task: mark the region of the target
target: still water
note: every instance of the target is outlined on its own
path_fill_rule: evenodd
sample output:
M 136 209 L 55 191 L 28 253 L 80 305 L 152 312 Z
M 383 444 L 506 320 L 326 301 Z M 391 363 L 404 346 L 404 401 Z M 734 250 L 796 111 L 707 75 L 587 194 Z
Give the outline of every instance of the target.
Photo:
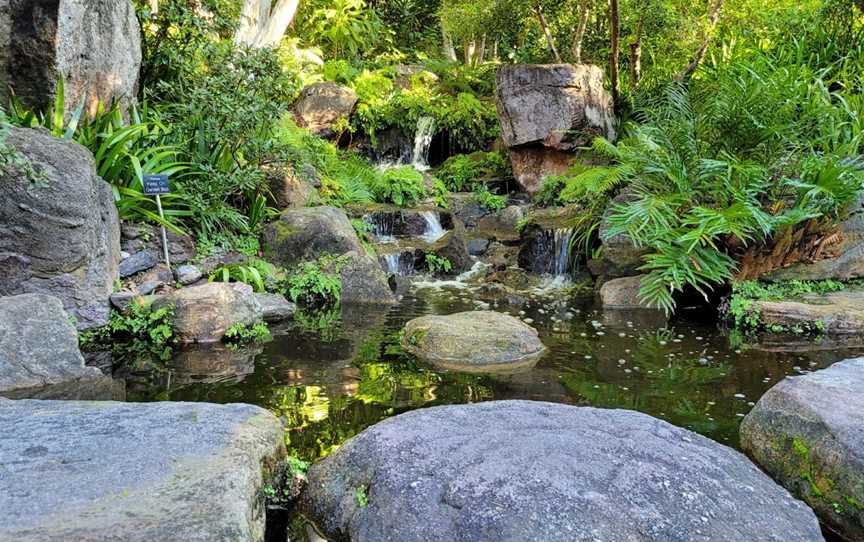
M 738 446 L 737 429 L 742 418 L 764 392 L 784 377 L 823 368 L 834 362 L 864 353 L 864 348 L 794 343 L 755 347 L 723 331 L 715 322 L 680 318 L 669 321 L 653 311 L 604 311 L 596 306 L 593 293 L 550 287 L 505 295 L 490 295 L 487 288 L 445 283 L 418 283 L 406 290 L 399 304 L 389 309 L 342 308 L 341 314 L 299 316 L 290 326 L 274 330 L 274 341 L 241 351 L 221 346 L 183 351 L 169 364 L 134 363 L 127 376 L 127 399 L 142 401 L 162 400 L 253 403 L 268 409 L 287 420 L 287 439 L 293 454 L 310 461 L 325 455 L 347 439 L 380 420 L 413 409 L 436 405 L 506 399 L 525 399 L 638 410 L 695 431 L 732 447 Z M 444 314 L 477 309 L 499 310 L 524 319 L 536 327 L 549 350 L 534 368 L 517 374 L 481 375 L 438 370 L 407 355 L 399 348 L 399 332 L 407 321 L 422 314 Z

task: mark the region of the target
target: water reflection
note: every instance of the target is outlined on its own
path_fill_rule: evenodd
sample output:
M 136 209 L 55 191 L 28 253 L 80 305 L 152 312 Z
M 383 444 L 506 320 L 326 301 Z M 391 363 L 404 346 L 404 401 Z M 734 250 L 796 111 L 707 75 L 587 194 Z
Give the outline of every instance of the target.
M 304 323 L 277 331 L 274 341 L 256 350 L 199 349 L 180 353 L 171 364 L 139 363 L 127 376 L 128 396 L 134 400 L 167 400 L 253 403 L 269 409 L 284 418 L 289 428 L 286 438 L 296 454 L 308 460 L 328 454 L 343 441 L 382 419 L 408 410 L 433 405 L 516 398 L 640 410 L 733 446 L 737 445 L 737 429 L 742 417 L 768 388 L 786 376 L 820 368 L 864 351 L 840 345 L 806 350 L 797 344 L 787 352 L 774 343 L 768 352 L 732 341 L 713 324 L 666 320 L 665 316 L 643 312 L 604 312 L 596 308 L 592 297 L 530 292 L 506 298 L 489 298 L 487 288 L 452 285 L 441 288 L 421 288 L 408 293 L 390 312 L 345 307 L 335 325 L 320 333 Z M 550 350 L 532 370 L 515 374 L 468 374 L 435 369 L 406 355 L 399 346 L 399 332 L 407 320 L 428 313 L 443 314 L 488 307 L 531 321 Z

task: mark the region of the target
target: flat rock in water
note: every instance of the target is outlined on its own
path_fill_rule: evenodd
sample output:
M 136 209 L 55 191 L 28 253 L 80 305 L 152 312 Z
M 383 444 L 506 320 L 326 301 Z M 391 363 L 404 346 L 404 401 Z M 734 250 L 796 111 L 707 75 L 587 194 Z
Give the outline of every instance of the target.
M 47 388 L 59 387 L 80 393 L 80 387 L 96 386 L 103 381 L 111 381 L 99 369 L 86 366 L 79 349 L 77 332 L 59 298 L 41 294 L 24 294 L 0 298 L 0 394 L 15 398 L 52 394 Z
M 202 343 L 215 342 L 223 338 L 227 330 L 236 325 L 250 326 L 263 321 L 263 313 L 251 286 L 241 283 L 214 283 L 180 289 L 156 299 L 152 305 L 155 311 L 164 306 L 173 306 L 175 310 L 174 328 L 177 339 L 184 343 L 198 342 Z
M 21 542 L 53 542 L 61 540 L 148 542 L 231 541 L 264 541 L 265 510 L 261 500 L 264 472 L 285 454 L 282 424 L 269 412 L 251 405 L 216 405 L 200 403 L 161 403 L 141 404 L 104 402 L 36 401 L 0 401 L 0 474 L 3 489 L 0 493 L 0 539 Z
M 443 316 L 433 315 L 417 318 L 408 322 L 405 327 L 402 345 L 409 352 L 424 360 L 443 367 L 462 371 L 487 372 L 521 368 L 533 365 L 546 350 L 539 338 L 536 330 L 512 316 L 492 311 L 472 311 Z
M 809 294 L 796 301 L 755 301 L 752 308 L 760 314 L 760 319 L 766 326 L 779 325 L 789 328 L 801 326 L 814 327 L 829 335 L 848 336 L 864 333 L 864 289 L 850 289 L 821 295 L 817 294 Z
M 283 295 L 270 293 L 256 293 L 254 295 L 262 311 L 263 318 L 265 322 L 277 322 L 289 319 L 293 316 L 296 311 L 296 305 L 288 301 Z
M 826 369 L 802 376 L 787 378 L 769 390 L 745 418 L 740 429 L 742 448 L 776 480 L 814 508 L 828 526 L 847 540 L 864 540 L 864 393 L 864 357 L 837 363 Z
M 301 499 L 302 510 L 333 540 L 372 541 L 386 540 L 411 541 L 668 541 L 693 542 L 746 541 L 823 541 L 815 515 L 739 453 L 706 438 L 641 413 L 526 401 L 502 401 L 416 410 L 378 423 L 351 439 L 309 471 L 307 488 Z

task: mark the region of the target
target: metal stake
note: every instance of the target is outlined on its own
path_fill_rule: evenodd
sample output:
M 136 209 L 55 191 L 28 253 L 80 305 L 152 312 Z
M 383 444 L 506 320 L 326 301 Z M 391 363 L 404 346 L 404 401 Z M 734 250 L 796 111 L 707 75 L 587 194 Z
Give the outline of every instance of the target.
M 160 224 L 161 228 L 161 233 L 163 249 L 164 254 L 165 262 L 169 269 L 171 265 L 170 263 L 166 229 L 164 225 L 164 219 L 163 208 L 162 210 L 160 195 L 156 193 L 155 197 L 158 211 L 162 223 Z

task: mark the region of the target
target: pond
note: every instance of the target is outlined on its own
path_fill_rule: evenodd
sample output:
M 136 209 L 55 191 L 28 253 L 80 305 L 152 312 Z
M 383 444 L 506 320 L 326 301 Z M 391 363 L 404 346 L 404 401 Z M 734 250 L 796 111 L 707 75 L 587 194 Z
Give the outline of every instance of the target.
M 604 311 L 597 306 L 591 289 L 558 288 L 554 281 L 510 296 L 489 298 L 482 286 L 453 282 L 418 282 L 405 289 L 399 304 L 389 309 L 343 308 L 340 318 L 331 321 L 328 315 L 299 316 L 289 329 L 275 329 L 273 342 L 240 351 L 220 346 L 181 351 L 169 365 L 135 363 L 127 370 L 127 397 L 135 402 L 160 400 L 255 403 L 286 419 L 291 452 L 309 461 L 326 455 L 346 439 L 385 418 L 413 409 L 437 405 L 507 399 L 525 399 L 638 410 L 737 448 L 739 422 L 762 394 L 784 377 L 824 368 L 834 362 L 864 353 L 864 349 L 793 342 L 752 348 L 723 330 L 711 319 L 678 318 L 670 321 L 655 311 Z M 399 346 L 400 330 L 409 319 L 426 314 L 444 314 L 477 309 L 499 310 L 524 319 L 537 328 L 548 351 L 534 368 L 514 374 L 470 374 L 440 370 L 405 355 Z

